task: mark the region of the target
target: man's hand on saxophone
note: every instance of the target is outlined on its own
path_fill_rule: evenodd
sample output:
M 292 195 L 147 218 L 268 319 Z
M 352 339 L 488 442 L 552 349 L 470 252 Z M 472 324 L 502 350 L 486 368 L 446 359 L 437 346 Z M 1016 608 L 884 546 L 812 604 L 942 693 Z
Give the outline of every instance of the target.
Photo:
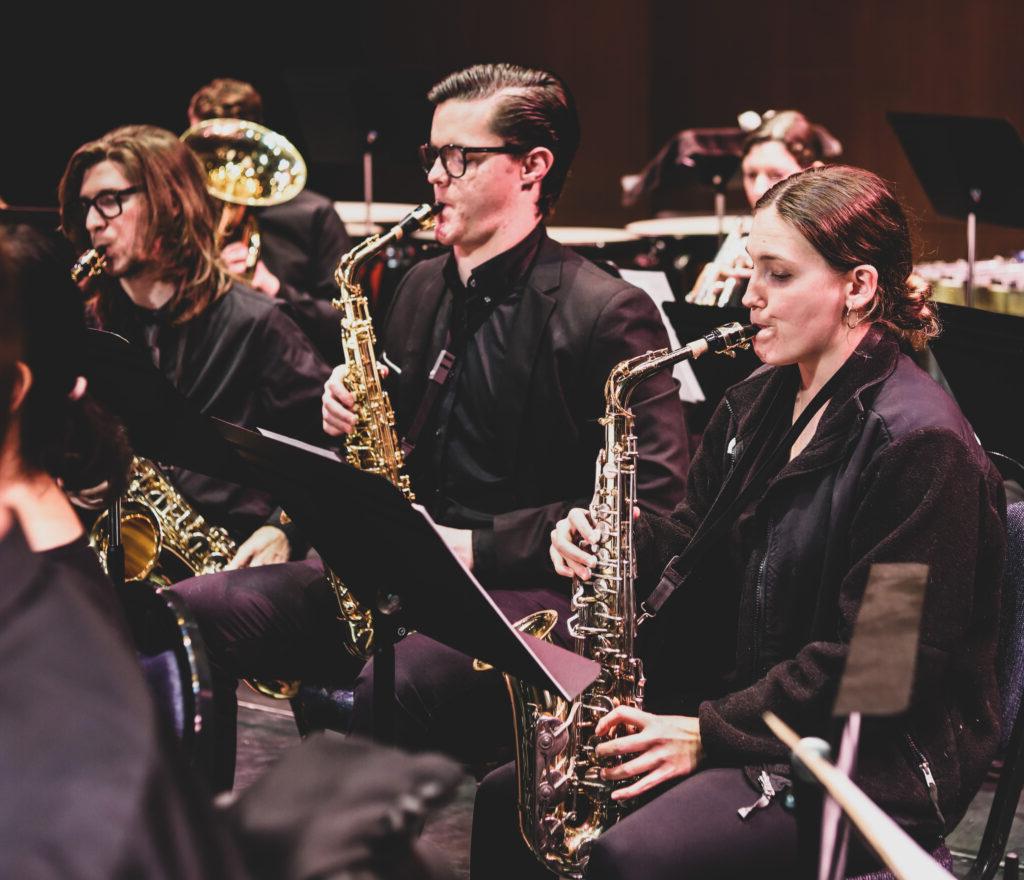
M 348 368 L 346 364 L 339 364 L 332 372 L 325 384 L 322 399 L 322 424 L 324 432 L 333 437 L 351 434 L 355 427 L 357 419 L 355 409 L 355 395 L 344 385 L 344 379 L 347 374 Z M 382 379 L 387 376 L 388 371 L 386 366 L 378 365 Z
M 351 434 L 357 422 L 357 415 L 355 411 L 355 395 L 343 384 L 348 368 L 346 364 L 341 364 L 335 368 L 325 384 L 322 399 L 322 415 L 323 429 L 328 435 L 336 437 Z M 474 560 L 471 530 L 448 527 L 438 524 L 438 530 L 451 550 L 469 571 L 473 570 Z M 378 363 L 378 370 L 382 378 L 386 378 L 389 371 L 386 365 Z
M 605 780 L 623 780 L 639 777 L 633 784 L 613 791 L 612 798 L 619 801 L 631 799 L 671 779 L 688 775 L 696 770 L 703 756 L 699 725 L 697 717 L 657 715 L 629 706 L 621 705 L 605 715 L 597 724 L 594 731 L 598 737 L 608 736 L 621 727 L 620 735 L 599 744 L 596 749 L 597 756 L 603 760 L 628 756 L 632 757 L 622 763 L 604 767 L 601 772 Z

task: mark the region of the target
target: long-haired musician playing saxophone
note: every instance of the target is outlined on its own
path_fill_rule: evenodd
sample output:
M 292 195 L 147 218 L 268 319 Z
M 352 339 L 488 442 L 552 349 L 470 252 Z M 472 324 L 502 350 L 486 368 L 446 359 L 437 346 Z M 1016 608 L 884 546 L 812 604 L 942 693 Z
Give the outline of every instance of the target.
M 229 275 L 216 250 L 213 208 L 197 158 L 173 133 L 150 126 L 125 126 L 81 146 L 70 159 L 59 187 L 63 231 L 79 250 L 94 247 L 104 251 L 105 267 L 91 282 L 91 309 L 101 327 L 118 333 L 145 351 L 172 384 L 205 414 L 250 428 L 265 427 L 315 443 L 326 440 L 320 429 L 320 393 L 330 370 L 305 336 L 274 300 L 249 288 Z M 166 470 L 176 490 L 212 524 L 225 528 L 239 546 L 229 568 L 254 568 L 246 582 L 281 580 L 282 567 L 266 568 L 303 552 L 291 527 L 282 524 L 273 500 L 265 492 L 225 482 L 174 466 Z M 248 590 L 232 589 L 198 578 L 182 589 L 197 616 L 211 654 L 219 716 L 219 785 L 230 788 L 234 757 L 235 678 L 226 670 L 226 657 L 246 642 L 247 626 L 266 611 Z M 290 581 L 281 594 L 298 598 L 319 573 L 301 564 L 283 571 Z M 340 645 L 337 654 L 316 660 L 346 662 Z
M 640 627 L 640 652 L 647 676 L 646 711 L 623 706 L 609 712 L 598 725 L 600 756 L 625 760 L 604 769 L 606 779 L 628 781 L 612 797 L 640 805 L 595 841 L 587 878 L 694 878 L 792 876 L 796 861 L 796 825 L 778 795 L 788 784 L 788 753 L 760 720 L 768 708 L 809 736 L 826 734 L 851 632 L 871 563 L 924 562 L 929 572 L 911 708 L 899 721 L 868 721 L 863 730 L 857 782 L 926 848 L 933 848 L 959 819 L 980 784 L 1000 736 L 994 662 L 1004 541 L 1002 483 L 955 404 L 902 350 L 922 344 L 939 329 L 927 290 L 912 279 L 907 220 L 887 185 L 868 171 L 836 166 L 806 170 L 774 186 L 758 201 L 748 248 L 755 268 L 744 302 L 759 329 L 753 348 L 767 366 L 727 392 L 708 428 L 690 472 L 686 499 L 670 518 L 642 514 L 636 524 L 637 598 L 651 604 L 656 585 L 664 606 Z M 476 803 L 473 849 L 474 877 L 543 875 L 517 838 L 508 768 L 483 781 Z M 595 560 L 586 546 L 597 538 L 586 510 L 575 509 L 553 531 L 551 555 L 556 572 L 589 580 Z M 662 574 L 685 549 L 722 489 L 736 498 L 700 555 L 687 561 L 675 582 Z M 851 871 L 861 873 L 873 863 L 862 847 L 851 851 Z

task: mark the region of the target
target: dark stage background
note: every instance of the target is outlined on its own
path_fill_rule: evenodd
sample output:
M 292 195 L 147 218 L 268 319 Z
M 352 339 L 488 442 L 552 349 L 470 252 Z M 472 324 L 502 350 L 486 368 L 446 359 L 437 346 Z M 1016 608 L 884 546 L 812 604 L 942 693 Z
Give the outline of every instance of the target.
M 53 204 L 56 184 L 67 158 L 78 144 L 122 123 L 149 122 L 181 131 L 190 93 L 216 75 L 249 79 L 265 94 L 267 123 L 295 140 L 312 165 L 311 186 L 336 198 L 360 198 L 359 142 L 369 127 L 381 131 L 375 193 L 380 200 L 418 201 L 430 195 L 412 153 L 428 132 L 430 114 L 422 93 L 442 74 L 475 61 L 508 60 L 554 68 L 569 80 L 580 106 L 585 138 L 554 223 L 565 225 L 617 225 L 651 215 L 650 202 L 626 210 L 620 206 L 618 177 L 640 168 L 672 132 L 682 128 L 734 124 L 737 111 L 797 107 L 828 126 L 846 145 L 846 159 L 894 180 L 916 218 L 921 258 L 964 256 L 963 225 L 934 215 L 884 118 L 888 110 L 1003 116 L 1024 131 L 1024 69 L 1019 48 L 1024 28 L 1024 4 L 1010 0 L 903 2 L 683 2 L 668 0 L 556 0 L 493 4 L 465 0 L 437 3 L 284 5 L 278 15 L 235 25 L 232 7 L 209 7 L 192 23 L 185 7 L 138 7 L 162 18 L 156 26 L 109 25 L 96 13 L 73 31 L 66 24 L 7 29 L 2 64 L 4 117 L 0 195 L 12 204 Z M 980 225 L 978 255 L 984 257 L 1024 248 L 1024 233 Z M 680 209 L 709 210 L 710 194 L 692 190 L 675 198 Z M 730 194 L 730 206 L 742 208 L 739 189 Z

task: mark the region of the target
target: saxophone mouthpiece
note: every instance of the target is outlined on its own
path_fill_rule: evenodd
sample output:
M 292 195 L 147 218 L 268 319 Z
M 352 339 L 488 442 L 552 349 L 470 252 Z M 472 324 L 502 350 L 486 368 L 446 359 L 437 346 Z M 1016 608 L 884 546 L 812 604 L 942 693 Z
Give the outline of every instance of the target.
M 88 288 L 91 279 L 101 274 L 106 265 L 105 248 L 101 246 L 97 248 L 91 248 L 84 252 L 76 261 L 70 270 L 71 280 L 83 290 Z
M 434 218 L 442 206 L 438 203 L 423 203 L 408 214 L 392 229 L 396 240 L 400 240 L 417 230 L 433 228 L 435 222 Z

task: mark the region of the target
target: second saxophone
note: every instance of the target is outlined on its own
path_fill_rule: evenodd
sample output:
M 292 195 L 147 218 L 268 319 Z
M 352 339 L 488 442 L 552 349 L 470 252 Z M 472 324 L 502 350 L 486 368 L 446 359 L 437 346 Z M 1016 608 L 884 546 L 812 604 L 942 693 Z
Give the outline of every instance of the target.
M 425 203 L 416 208 L 387 232 L 369 237 L 343 256 L 334 275 L 341 292 L 331 304 L 341 312 L 341 341 L 346 371 L 344 384 L 356 399 L 356 424 L 346 440 L 345 457 L 351 466 L 383 476 L 399 489 L 410 502 L 414 499 L 408 476 L 401 472 L 405 459 L 394 428 L 395 417 L 387 392 L 383 389 L 375 351 L 376 340 L 367 299 L 357 278 L 360 267 L 393 242 L 401 240 L 417 229 L 430 229 L 438 207 Z M 326 568 L 325 573 L 336 594 L 342 622 L 349 628 L 346 648 L 356 657 L 367 659 L 372 650 L 374 632 L 372 611 L 362 607 L 337 575 Z
M 533 853 L 547 868 L 564 877 L 583 878 L 594 839 L 628 812 L 629 805 L 612 800 L 612 791 L 629 783 L 602 780 L 594 729 L 601 718 L 620 704 L 642 709 L 644 685 L 642 665 L 634 650 L 636 619 L 634 594 L 635 564 L 632 511 L 637 501 L 637 443 L 629 401 L 636 388 L 646 379 L 680 361 L 696 358 L 710 351 L 734 356 L 734 349 L 747 347 L 757 328 L 731 322 L 680 348 L 656 350 L 621 362 L 612 369 L 605 386 L 604 443 L 597 460 L 595 490 L 589 513 L 601 538 L 591 550 L 598 560 L 590 581 L 573 578 L 572 612 L 567 624 L 577 653 L 599 662 L 601 670 L 597 679 L 573 703 L 510 676 L 505 677 L 513 705 L 518 818 L 522 836 Z M 526 618 L 516 626 L 529 627 L 532 619 Z

